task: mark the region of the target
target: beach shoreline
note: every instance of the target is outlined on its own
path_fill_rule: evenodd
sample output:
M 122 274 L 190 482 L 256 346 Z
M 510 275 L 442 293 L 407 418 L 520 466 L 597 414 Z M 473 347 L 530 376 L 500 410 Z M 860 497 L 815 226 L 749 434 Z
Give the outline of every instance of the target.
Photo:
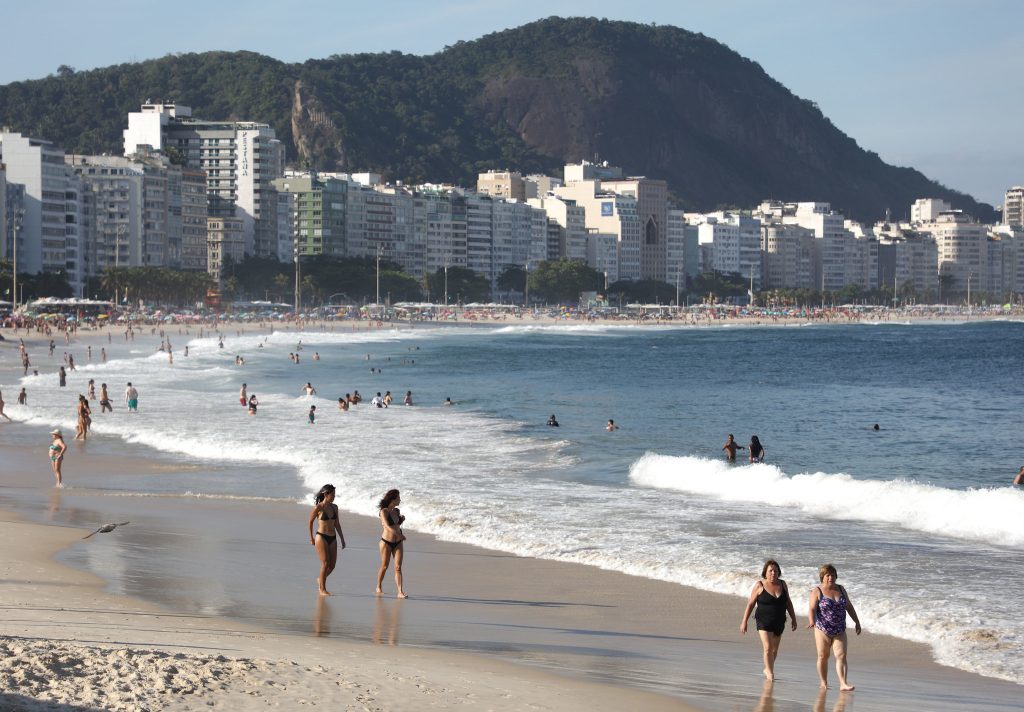
M 414 607 L 423 595 L 436 611 L 414 626 L 409 624 L 409 606 L 404 604 L 402 630 L 422 628 L 412 642 L 403 641 L 397 648 L 421 651 L 425 648 L 457 650 L 455 666 L 464 665 L 467 659 L 490 661 L 496 656 L 562 673 L 553 684 L 570 692 L 581 678 L 613 680 L 612 689 L 625 696 L 613 706 L 604 687 L 588 699 L 592 709 L 616 709 L 631 703 L 629 695 L 644 695 L 642 688 L 660 690 L 677 696 L 643 704 L 676 704 L 680 697 L 704 709 L 744 709 L 763 701 L 759 675 L 759 647 L 754 637 L 740 638 L 737 630 L 741 599 L 579 565 L 516 557 L 470 546 L 444 543 L 425 535 L 413 534 L 419 548 L 410 547 L 408 579 Z M 926 709 L 956 709 L 955 704 L 984 699 L 1000 710 L 1001 699 L 1012 710 L 1013 693 L 1020 687 L 935 665 L 925 646 L 869 634 L 853 641 L 852 679 L 858 684 L 858 706 L 867 709 L 903 709 L 899 706 L 927 701 Z M 813 708 L 818 700 L 812 660 L 808 655 L 808 637 L 786 639 L 780 659 L 780 682 L 769 697 L 776 710 Z M 269 508 L 247 501 L 203 503 L 184 501 L 190 526 L 201 530 L 219 518 L 240 525 L 257 510 L 281 527 L 302 527 L 306 510 L 296 504 L 275 503 Z M 6 476 L 4 485 L 17 491 L 18 510 L 34 517 L 50 516 L 53 496 L 39 451 L 5 446 L 5 460 L 18 464 L 21 479 L 17 483 Z M 59 510 L 121 515 L 122 502 L 69 480 L 70 489 L 60 494 Z M 667 689 L 656 679 L 644 679 L 626 665 L 608 665 L 615 660 L 642 660 L 640 654 L 652 657 L 651 668 L 669 670 L 681 663 L 708 657 L 710 664 L 692 663 L 693 672 L 680 689 Z M 93 459 L 94 473 L 78 472 L 87 480 L 102 473 L 126 473 L 143 469 L 143 464 L 117 453 L 120 443 L 98 435 L 109 452 Z M 472 641 L 445 636 L 452 619 L 463 619 L 468 608 L 477 619 L 476 630 L 489 632 Z M 344 520 L 355 526 L 355 541 L 375 542 L 374 520 L 344 514 Z M 293 639 L 295 634 L 248 626 L 245 616 L 227 617 L 260 641 L 276 637 Z M 373 623 L 354 625 L 346 618 L 345 636 L 359 640 L 372 652 Z M 360 557 L 361 578 L 371 579 L 374 552 L 367 544 L 354 545 L 351 553 Z M 172 522 L 174 511 L 163 512 L 161 498 L 140 494 L 130 499 Z M 464 569 L 465 560 L 486 561 L 491 586 L 483 585 Z M 342 599 L 365 614 L 373 598 L 358 590 L 342 592 Z M 943 702 L 928 691 L 956 682 L 965 697 Z M 4 570 L 22 571 L 53 551 L 25 558 L 20 550 Z M 128 556 L 118 546 L 120 531 L 98 543 L 114 549 L 113 562 Z M 260 649 L 247 642 L 245 660 L 272 660 L 258 655 L 261 650 L 280 650 L 279 642 Z M 390 654 L 376 656 L 362 648 L 352 656 L 364 656 L 390 665 Z M 38 621 L 31 637 L 47 638 L 48 622 Z M 443 680 L 445 671 L 428 668 L 420 679 Z M 216 688 L 209 699 L 234 699 L 235 692 Z M 180 634 L 195 613 L 187 613 L 171 628 Z M 514 612 L 510 620 L 487 613 L 501 606 Z M 619 648 L 615 642 L 625 638 L 640 641 L 634 649 Z M 307 549 L 303 569 L 315 574 L 315 561 Z M 402 698 L 391 698 L 390 707 L 381 702 L 380 709 L 403 709 Z M 584 642 L 599 639 L 608 646 L 587 651 Z M 612 626 L 599 614 L 609 608 L 617 612 Z M 305 650 L 311 639 L 322 645 L 324 639 L 308 629 Z M 906 692 L 898 693 L 901 678 L 915 681 Z M 161 650 L 174 650 L 170 635 L 160 641 Z M 299 677 L 320 675 L 311 662 Z M 481 695 L 474 682 L 465 688 L 465 695 Z M 96 614 L 87 612 L 81 625 L 87 630 Z M 154 336 L 143 333 L 140 343 L 153 346 Z M 21 372 L 6 368 L 4 383 Z M 288 673 L 276 668 L 267 674 L 273 679 Z M 829 705 L 841 702 L 834 689 L 828 698 Z M 58 556 L 63 560 L 81 546 L 73 546 Z M 432 564 L 430 574 L 420 566 L 428 557 Z M 38 657 L 47 653 L 26 649 L 25 655 Z M 91 343 L 99 345 L 106 333 L 101 331 Z M 135 445 L 133 449 L 145 459 L 145 448 Z M 14 365 L 6 350 L 3 366 Z M 510 630 L 527 631 L 519 637 L 511 637 Z M 551 709 L 569 709 L 562 700 Z M 44 436 L 45 428 L 26 425 Z M 529 690 L 535 683 L 527 680 L 522 686 Z M 364 672 L 372 679 L 372 663 Z M 344 560 L 339 575 L 351 564 Z M 22 522 L 11 526 L 41 526 Z M 275 543 L 283 546 L 288 533 Z M 152 555 L 174 554 L 157 550 Z M 31 590 L 22 594 L 32 601 Z M 15 400 L 6 389 L 8 402 Z M 70 537 L 64 544 L 77 544 Z M 119 595 L 114 599 L 132 601 Z

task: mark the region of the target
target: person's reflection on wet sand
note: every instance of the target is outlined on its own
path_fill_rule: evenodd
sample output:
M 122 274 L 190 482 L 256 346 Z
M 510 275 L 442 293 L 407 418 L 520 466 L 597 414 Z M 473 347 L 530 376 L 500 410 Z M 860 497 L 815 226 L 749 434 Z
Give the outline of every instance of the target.
M 844 712 L 848 701 L 852 700 L 853 696 L 850 692 L 839 693 L 834 706 L 831 712 Z M 815 702 L 813 706 L 813 712 L 825 712 L 827 689 L 820 688 Z
M 386 643 L 393 646 L 398 645 L 401 609 L 401 605 L 377 598 L 376 605 L 374 628 L 372 643 L 377 644 Z
M 774 699 L 772 694 L 773 688 L 773 681 L 765 681 L 762 690 L 761 696 L 753 712 L 774 712 Z
M 330 636 L 331 632 L 330 624 L 331 614 L 327 597 L 323 596 L 317 596 L 317 603 L 315 611 L 314 626 L 314 635 L 318 637 L 325 637 Z
M 48 519 L 53 520 L 61 510 L 62 504 L 62 493 L 60 489 L 55 488 L 50 492 L 48 512 Z

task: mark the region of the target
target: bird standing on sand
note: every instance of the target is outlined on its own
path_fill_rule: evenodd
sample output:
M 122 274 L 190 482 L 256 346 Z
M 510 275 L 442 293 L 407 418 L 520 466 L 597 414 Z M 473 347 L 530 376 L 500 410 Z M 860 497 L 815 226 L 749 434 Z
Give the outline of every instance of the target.
M 131 522 L 125 522 L 121 523 L 109 523 L 104 525 L 100 527 L 96 530 L 82 538 L 86 540 L 97 533 L 108 533 L 114 531 L 117 527 L 126 525 Z

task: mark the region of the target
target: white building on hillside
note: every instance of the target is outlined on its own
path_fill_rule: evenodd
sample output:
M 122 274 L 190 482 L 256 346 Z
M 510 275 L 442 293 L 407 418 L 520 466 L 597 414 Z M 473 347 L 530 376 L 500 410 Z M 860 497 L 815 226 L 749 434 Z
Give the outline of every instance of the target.
M 934 221 L 940 213 L 946 212 L 951 210 L 951 205 L 945 200 L 933 198 L 919 199 L 912 204 L 910 222 L 914 224 Z

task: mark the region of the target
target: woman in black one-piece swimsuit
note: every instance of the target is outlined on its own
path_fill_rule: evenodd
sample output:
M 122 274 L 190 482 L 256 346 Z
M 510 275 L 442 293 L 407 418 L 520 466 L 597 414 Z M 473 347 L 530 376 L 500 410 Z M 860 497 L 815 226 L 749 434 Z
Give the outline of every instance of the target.
M 797 621 L 794 607 L 788 593 L 788 587 L 781 577 L 781 569 L 776 561 L 769 559 L 763 567 L 761 578 L 754 586 L 746 606 L 740 628 L 741 633 L 745 634 L 750 614 L 756 603 L 755 620 L 763 648 L 764 674 L 767 681 L 774 681 L 774 665 L 785 626 L 787 611 L 790 617 L 792 630 L 796 631 Z

